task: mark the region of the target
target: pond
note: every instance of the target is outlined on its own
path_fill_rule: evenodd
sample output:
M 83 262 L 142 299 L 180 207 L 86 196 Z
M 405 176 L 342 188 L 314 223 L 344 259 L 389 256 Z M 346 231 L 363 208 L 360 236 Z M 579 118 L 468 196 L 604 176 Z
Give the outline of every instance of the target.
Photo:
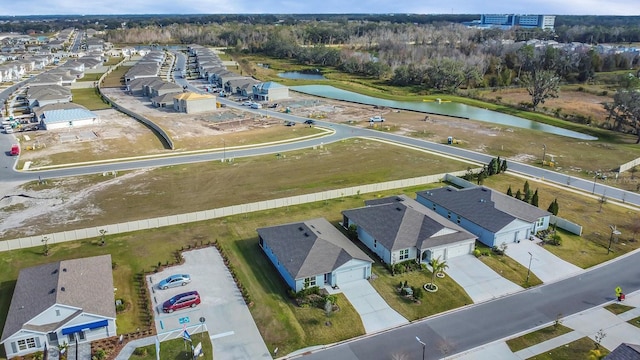
M 442 101 L 427 101 L 419 102 L 397 101 L 377 98 L 339 89 L 331 86 L 322 85 L 291 86 L 292 90 L 311 95 L 365 104 L 383 106 L 398 109 L 408 110 L 463 118 L 498 124 L 508 126 L 536 130 L 552 134 L 584 140 L 597 140 L 597 138 L 589 135 L 566 129 L 533 121 L 502 113 L 458 103 Z
M 306 73 L 294 71 L 290 72 L 286 72 L 278 73 L 278 76 L 282 78 L 290 79 L 303 80 L 326 80 L 326 78 L 320 73 Z

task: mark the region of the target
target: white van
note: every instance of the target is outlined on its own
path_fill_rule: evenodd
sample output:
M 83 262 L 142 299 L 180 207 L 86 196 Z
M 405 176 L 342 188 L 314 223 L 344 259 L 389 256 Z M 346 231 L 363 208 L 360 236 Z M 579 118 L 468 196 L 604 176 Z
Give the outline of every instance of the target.
M 251 106 L 252 109 L 260 109 L 262 108 L 262 104 L 258 103 L 252 103 Z

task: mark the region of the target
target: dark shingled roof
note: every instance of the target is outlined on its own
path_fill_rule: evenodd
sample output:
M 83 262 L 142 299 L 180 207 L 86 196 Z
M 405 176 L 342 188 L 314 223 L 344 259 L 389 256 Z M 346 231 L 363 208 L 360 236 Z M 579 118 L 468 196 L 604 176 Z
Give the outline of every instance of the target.
M 55 304 L 60 304 L 81 309 L 85 312 L 111 318 L 116 317 L 112 271 L 111 255 L 103 255 L 94 257 L 66 260 L 23 269 L 19 273 L 3 332 L 1 341 L 3 341 L 21 329 L 23 325 Z M 54 329 L 64 323 L 63 322 L 53 324 L 50 328 Z
M 441 188 L 417 192 L 417 195 L 431 201 L 444 208 L 492 232 L 497 232 L 516 219 L 532 223 L 543 217 L 550 215 L 550 213 L 515 198 L 483 186 L 460 189 L 448 186 Z
M 357 259 L 369 262 L 373 262 L 367 255 L 324 218 L 318 218 L 305 221 L 258 229 L 257 231 L 267 247 L 271 249 L 280 262 L 294 279 L 298 279 L 331 272 L 353 259 Z
M 627 343 L 623 343 L 617 347 L 609 354 L 603 360 L 640 360 L 640 345 Z
M 366 232 L 372 236 L 386 248 L 392 251 L 414 247 L 422 249 L 443 245 L 476 238 L 476 236 L 468 232 L 461 227 L 406 196 L 402 195 L 367 201 L 365 207 L 343 211 L 342 213 Z

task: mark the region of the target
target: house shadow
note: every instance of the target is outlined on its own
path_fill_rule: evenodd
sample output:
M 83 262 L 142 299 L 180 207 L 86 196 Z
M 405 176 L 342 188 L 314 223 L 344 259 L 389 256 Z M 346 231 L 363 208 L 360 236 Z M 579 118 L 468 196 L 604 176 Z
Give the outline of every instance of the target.
M 262 250 L 259 245 L 258 236 L 235 241 L 234 244 L 240 250 L 236 253 L 242 258 L 243 263 L 250 264 L 248 267 L 250 273 L 257 281 L 261 289 L 264 293 L 277 295 L 286 301 L 291 301 L 287 295 L 288 287 L 276 269 Z

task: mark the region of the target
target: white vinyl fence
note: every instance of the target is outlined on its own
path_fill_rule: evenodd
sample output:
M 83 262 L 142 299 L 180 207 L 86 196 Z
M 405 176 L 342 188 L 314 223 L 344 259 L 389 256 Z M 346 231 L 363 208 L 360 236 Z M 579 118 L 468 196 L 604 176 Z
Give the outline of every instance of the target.
M 0 242 L 0 252 L 31 247 L 42 246 L 43 239 L 47 237 L 49 245 L 53 244 L 90 238 L 100 238 L 100 230 L 104 230 L 110 235 L 163 227 L 208 220 L 241 214 L 327 200 L 367 193 L 372 193 L 395 189 L 399 189 L 443 181 L 452 176 L 463 176 L 467 171 L 460 171 L 449 174 L 440 174 L 351 187 L 309 194 L 256 202 L 182 214 L 159 217 L 108 225 L 26 237 L 8 240 Z

